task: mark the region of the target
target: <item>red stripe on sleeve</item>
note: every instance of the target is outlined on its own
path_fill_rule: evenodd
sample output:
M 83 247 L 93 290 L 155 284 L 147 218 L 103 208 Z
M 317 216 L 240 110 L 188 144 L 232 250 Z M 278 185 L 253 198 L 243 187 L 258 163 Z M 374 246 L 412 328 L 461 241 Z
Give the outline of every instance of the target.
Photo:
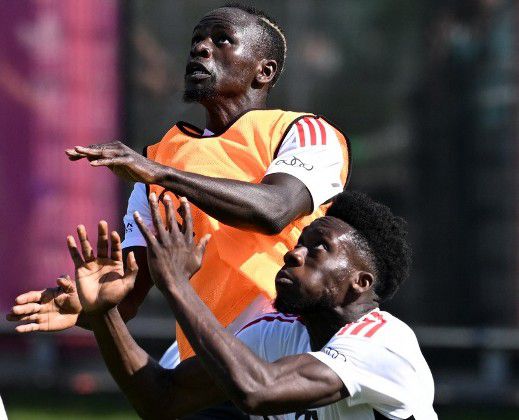
M 346 330 L 353 324 L 351 323 L 349 323 L 347 324 L 339 330 L 339 332 L 335 335 L 341 335 L 345 334 Z
M 324 126 L 324 125 L 320 119 L 316 119 L 315 121 L 316 121 L 319 127 L 321 136 L 321 143 L 322 145 L 326 145 L 326 130 Z
M 358 326 L 355 327 L 350 333 L 350 335 L 356 335 L 360 333 L 363 329 L 372 323 L 376 322 L 377 321 L 368 318 L 361 321 Z
M 311 145 L 316 145 L 316 132 L 314 124 L 311 122 L 309 118 L 304 118 L 304 120 L 308 126 L 309 128 L 310 133 L 310 137 Z
M 295 124 L 296 125 L 300 142 L 300 146 L 303 147 L 305 146 L 305 140 L 303 128 L 300 121 Z
M 374 335 L 386 322 L 386 321 L 382 316 L 382 315 L 376 312 L 372 312 L 373 316 L 378 319 L 378 323 L 371 328 L 365 335 L 365 337 L 370 337 Z

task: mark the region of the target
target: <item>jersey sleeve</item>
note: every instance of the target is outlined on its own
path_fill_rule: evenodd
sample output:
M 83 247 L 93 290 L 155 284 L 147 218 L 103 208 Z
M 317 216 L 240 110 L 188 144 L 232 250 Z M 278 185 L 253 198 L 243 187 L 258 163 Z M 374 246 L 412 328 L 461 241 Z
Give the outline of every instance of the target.
M 147 197 L 145 184 L 141 183 L 135 183 L 133 190 L 128 201 L 127 211 L 123 219 L 125 230 L 125 235 L 121 246 L 124 248 L 136 246 L 142 246 L 146 247 L 146 242 L 134 220 L 133 213 L 137 210 L 140 214 L 142 219 L 147 227 L 154 231 L 150 208 Z
M 337 135 L 331 126 L 320 118 L 306 117 L 299 120 L 290 128 L 280 146 L 277 154 L 267 169 L 266 175 L 276 173 L 287 173 L 297 178 L 305 184 L 312 197 L 314 210 L 331 198 L 343 191 L 344 186 L 341 180 L 341 173 L 344 163 L 343 153 Z
M 234 335 L 241 341 L 254 353 L 261 358 L 265 358 L 264 349 L 263 342 L 264 344 L 264 331 L 261 325 L 256 324 L 249 327 L 242 329 Z
M 305 327 L 301 324 L 292 316 L 279 313 L 272 313 L 262 315 L 243 327 L 240 331 L 235 334 L 237 338 L 241 341 L 253 352 L 259 357 L 269 362 L 273 362 L 289 354 L 303 353 L 309 348 L 308 341 L 308 336 L 306 332 Z
M 391 418 L 397 418 L 406 419 L 415 413 L 413 407 L 419 397 L 420 382 L 411 363 L 400 355 L 396 354 L 381 344 L 365 338 L 359 338 L 348 335 L 336 335 L 321 351 L 309 353 L 332 369 L 340 378 L 349 392 L 349 405 L 368 404 L 381 413 Z

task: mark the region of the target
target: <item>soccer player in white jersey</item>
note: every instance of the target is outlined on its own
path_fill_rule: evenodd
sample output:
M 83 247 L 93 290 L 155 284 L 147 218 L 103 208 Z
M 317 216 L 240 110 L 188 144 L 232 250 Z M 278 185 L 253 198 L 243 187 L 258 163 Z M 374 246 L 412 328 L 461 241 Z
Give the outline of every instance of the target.
M 379 308 L 379 303 L 391 297 L 408 275 L 410 252 L 406 239 L 405 221 L 392 215 L 388 208 L 359 193 L 344 192 L 337 197 L 325 217 L 317 219 L 305 228 L 295 248 L 286 254 L 284 265 L 276 277 L 277 296 L 273 306 L 279 311 L 261 317 L 249 323 L 235 336 L 224 329 L 195 293 L 188 279 L 200 268 L 208 236 L 196 244 L 191 234 L 190 210 L 186 200 L 181 201 L 185 217 L 182 229 L 177 226 L 172 202 L 166 199 L 167 227 L 162 224 L 156 196 L 150 195 L 151 213 L 156 233 L 152 233 L 136 212 L 135 219 L 146 240 L 150 272 L 155 284 L 165 297 L 198 355 L 180 363 L 175 369 L 164 369 L 139 347 L 131 337 L 117 309 L 117 303 L 131 287 L 138 269 L 131 253 L 124 272 L 119 236 L 112 232 L 112 255 L 108 257 L 107 224 L 100 224 L 97 259 L 83 259 L 92 253 L 88 240 L 81 238 L 81 254 L 72 236 L 67 239 L 75 266 L 79 298 L 92 326 L 103 357 L 115 380 L 141 416 L 155 418 L 174 418 L 229 399 L 254 419 L 402 419 L 437 420 L 433 407 L 434 386 L 432 376 L 412 330 L 403 322 Z

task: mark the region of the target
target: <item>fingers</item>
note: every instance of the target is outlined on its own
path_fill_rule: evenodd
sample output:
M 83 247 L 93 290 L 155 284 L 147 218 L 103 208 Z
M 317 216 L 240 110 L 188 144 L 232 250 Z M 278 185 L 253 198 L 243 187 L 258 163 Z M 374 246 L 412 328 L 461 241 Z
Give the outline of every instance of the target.
M 127 255 L 127 259 L 126 266 L 124 274 L 124 280 L 131 288 L 133 288 L 133 284 L 135 281 L 136 276 L 138 272 L 138 267 L 133 251 Z M 131 287 L 130 285 L 132 282 Z
M 122 262 L 123 261 L 122 250 L 121 239 L 119 235 L 116 231 L 112 231 L 111 234 L 111 259 L 114 261 L 118 261 Z
M 84 158 L 87 157 L 77 152 L 73 149 L 66 149 L 65 152 L 69 159 L 69 160 L 74 161 L 76 161 Z
M 174 206 L 171 198 L 168 194 L 164 194 L 164 203 L 166 211 L 166 228 L 169 232 L 170 231 L 173 224 L 177 224 L 176 222 Z
M 150 207 L 153 223 L 157 233 L 156 237 L 162 244 L 167 240 L 168 236 L 160 215 L 158 203 L 156 194 L 153 191 L 149 196 Z M 172 226 L 172 232 L 174 229 Z M 177 230 L 178 232 L 178 227 Z
M 189 203 L 185 197 L 181 197 L 180 199 L 182 211 L 183 223 L 183 231 L 185 238 L 188 242 L 191 242 L 193 238 L 193 231 L 192 216 Z
M 138 271 L 138 266 L 136 261 L 135 256 L 133 251 L 132 251 L 128 253 L 127 258 L 126 270 L 129 272 L 134 272 Z
M 211 234 L 205 234 L 199 242 L 197 246 L 196 245 L 196 250 L 197 254 L 202 258 L 205 253 L 206 247 L 211 237 Z
M 41 307 L 42 306 L 38 303 L 29 303 L 21 305 L 16 305 L 12 307 L 11 314 L 16 315 L 27 315 L 37 313 L 40 311 Z
M 80 224 L 77 228 L 78 237 L 81 245 L 82 253 L 84 261 L 87 262 L 91 261 L 95 259 L 95 257 L 93 253 L 93 250 L 89 242 L 85 226 Z
M 91 166 L 105 166 L 118 165 L 125 164 L 127 161 L 126 157 L 109 157 L 111 158 L 106 158 L 94 160 L 93 159 L 90 163 Z
M 73 262 L 76 269 L 80 268 L 84 262 L 77 248 L 77 246 L 74 237 L 69 235 L 68 237 L 67 235 L 67 245 Z
M 30 332 L 39 331 L 40 329 L 40 325 L 35 323 L 31 323 L 29 324 L 19 325 L 15 327 L 15 331 L 19 333 L 26 333 Z
M 116 142 L 101 144 L 93 144 L 86 147 L 84 146 L 76 146 L 70 149 L 66 149 L 65 152 L 70 160 L 76 160 L 84 158 L 92 159 L 97 160 L 103 158 L 116 157 L 121 150 L 124 150 L 125 146 L 121 143 L 117 141 Z
M 75 146 L 74 149 L 75 152 L 82 155 L 86 157 L 101 157 L 105 156 L 106 158 L 105 151 L 106 149 L 102 148 L 104 147 L 95 147 L 95 145 L 93 145 L 88 147 L 80 146 Z
M 98 258 L 108 258 L 108 225 L 106 221 L 103 220 L 99 222 L 98 227 L 97 251 Z
M 42 297 L 42 293 L 45 291 L 43 290 L 39 291 L 32 291 L 22 294 L 15 298 L 15 303 L 18 305 L 22 305 L 28 303 L 32 303 L 36 302 L 36 303 L 40 301 Z
M 39 322 L 40 320 L 40 314 L 36 313 L 32 313 L 34 314 L 19 316 L 17 320 L 19 322 L 24 322 L 35 321 Z
M 157 240 L 153 234 L 147 227 L 144 223 L 138 211 L 135 211 L 133 215 L 134 217 L 135 222 L 136 222 L 139 229 L 146 241 L 148 246 L 156 245 L 157 244 Z
M 67 275 L 63 275 L 57 279 L 57 285 L 66 293 L 71 293 L 75 291 L 75 285 L 73 280 Z

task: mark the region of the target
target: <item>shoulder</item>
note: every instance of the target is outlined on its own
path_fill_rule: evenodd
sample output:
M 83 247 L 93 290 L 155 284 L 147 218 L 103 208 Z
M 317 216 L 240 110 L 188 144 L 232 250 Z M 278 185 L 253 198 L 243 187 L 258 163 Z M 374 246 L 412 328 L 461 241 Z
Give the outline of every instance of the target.
M 259 356 L 270 362 L 272 362 L 284 356 L 305 352 L 309 350 L 309 338 L 306 328 L 299 318 L 295 316 L 275 312 L 273 313 L 265 314 L 248 323 L 237 333 L 237 337 Z
M 294 315 L 277 312 L 273 312 L 269 313 L 263 314 L 250 322 L 244 326 L 239 330 L 238 334 L 244 331 L 272 331 L 279 335 L 281 335 L 276 331 L 285 330 L 290 330 L 305 329 L 303 322 L 298 316 Z
M 336 333 L 333 339 L 336 343 L 345 342 L 363 342 L 366 344 L 372 344 L 378 347 L 384 347 L 392 352 L 400 355 L 406 358 L 413 358 L 413 355 L 421 355 L 421 353 L 415 333 L 407 324 L 388 312 L 376 309 L 367 314 L 355 322 L 347 324 Z

